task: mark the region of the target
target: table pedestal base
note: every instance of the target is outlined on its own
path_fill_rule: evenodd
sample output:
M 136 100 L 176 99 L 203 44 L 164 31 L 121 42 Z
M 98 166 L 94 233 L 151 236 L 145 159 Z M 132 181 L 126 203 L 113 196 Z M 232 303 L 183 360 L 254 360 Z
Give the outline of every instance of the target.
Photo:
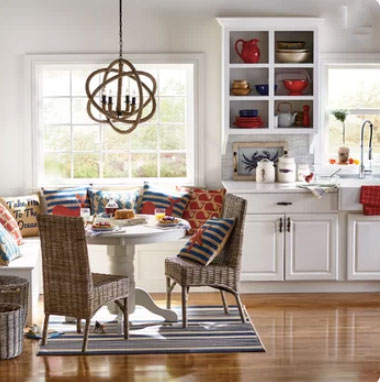
M 150 294 L 142 288 L 136 288 L 134 274 L 134 263 L 133 265 L 135 250 L 134 245 L 110 245 L 106 247 L 110 265 L 110 273 L 112 274 L 129 276 L 129 313 L 133 313 L 136 305 L 142 306 L 151 312 L 162 317 L 167 321 L 176 322 L 178 319 L 177 314 L 173 311 L 168 309 L 164 309 L 157 306 Z M 120 314 L 120 310 L 113 302 L 107 306 L 112 314 Z

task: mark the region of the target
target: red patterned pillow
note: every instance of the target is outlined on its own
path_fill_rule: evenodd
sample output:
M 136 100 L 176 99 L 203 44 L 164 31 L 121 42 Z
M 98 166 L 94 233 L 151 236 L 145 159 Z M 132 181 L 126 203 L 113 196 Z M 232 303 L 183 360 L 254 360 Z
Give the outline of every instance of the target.
M 220 218 L 222 210 L 226 190 L 224 189 L 209 190 L 195 187 L 177 187 L 177 190 L 183 192 L 185 191 L 191 193 L 190 201 L 186 207 L 182 217 L 190 223 L 191 229 L 189 230 L 189 234 L 193 234 L 208 220 L 212 218 Z
M 16 220 L 4 205 L 0 204 L 0 223 L 11 235 L 18 245 L 22 245 L 22 236 L 18 224 Z

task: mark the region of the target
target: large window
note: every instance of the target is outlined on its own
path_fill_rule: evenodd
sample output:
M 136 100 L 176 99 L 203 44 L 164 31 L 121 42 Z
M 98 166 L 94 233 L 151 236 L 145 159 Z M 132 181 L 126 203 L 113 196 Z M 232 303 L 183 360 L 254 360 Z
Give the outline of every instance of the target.
M 45 184 L 74 184 L 90 182 L 115 184 L 122 183 L 136 183 L 144 179 L 189 183 L 196 183 L 197 161 L 197 151 L 194 144 L 196 136 L 197 124 L 195 98 L 196 80 L 195 76 L 196 70 L 194 63 L 136 63 L 137 68 L 151 73 L 157 79 L 157 110 L 155 115 L 149 122 L 139 125 L 132 134 L 122 135 L 117 133 L 108 124 L 98 124 L 89 118 L 86 111 L 87 99 L 85 92 L 85 82 L 89 74 L 98 68 L 109 63 L 105 60 L 103 64 L 75 63 L 37 63 L 34 67 L 34 83 L 32 107 L 36 147 L 35 162 L 35 173 L 38 185 Z M 125 92 L 133 93 L 132 84 L 125 82 Z
M 327 92 L 325 94 L 325 118 L 326 124 L 324 146 L 325 155 L 332 157 L 336 156 L 338 148 L 344 144 L 349 147 L 353 156 L 359 158 L 360 146 L 360 129 L 364 120 L 368 119 L 373 122 L 374 127 L 373 146 L 376 160 L 380 158 L 380 64 L 352 63 L 328 63 L 325 68 L 325 84 Z M 331 113 L 336 110 L 345 110 L 347 113 L 345 124 L 345 143 L 343 136 L 343 126 L 341 122 L 335 118 Z M 368 143 L 368 128 L 365 138 Z

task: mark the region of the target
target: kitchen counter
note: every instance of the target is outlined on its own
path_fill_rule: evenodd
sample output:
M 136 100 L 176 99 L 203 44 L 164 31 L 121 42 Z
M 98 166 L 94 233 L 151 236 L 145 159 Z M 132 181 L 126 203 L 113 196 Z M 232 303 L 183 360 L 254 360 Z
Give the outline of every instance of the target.
M 288 183 L 290 184 L 282 183 L 262 184 L 251 181 L 222 181 L 223 186 L 227 189 L 228 192 L 237 194 L 242 193 L 305 193 L 311 193 L 307 189 L 298 187 L 302 183 Z

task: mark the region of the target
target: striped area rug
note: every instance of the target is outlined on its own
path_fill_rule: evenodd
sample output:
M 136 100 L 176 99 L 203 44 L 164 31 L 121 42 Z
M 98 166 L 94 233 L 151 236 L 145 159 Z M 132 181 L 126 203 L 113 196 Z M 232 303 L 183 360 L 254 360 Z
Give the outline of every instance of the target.
M 114 320 L 115 316 L 109 315 L 108 310 L 104 308 L 97 313 L 95 319 L 105 324 L 105 334 L 94 333 L 92 324 L 90 332 L 87 355 L 139 354 L 198 353 L 251 352 L 261 352 L 265 351 L 251 321 L 241 322 L 236 306 L 230 308 L 230 312 L 227 316 L 221 306 L 191 306 L 188 310 L 188 322 L 189 326 L 186 330 L 181 327 L 181 321 L 174 323 L 163 322 L 159 317 L 149 313 L 144 309 L 138 307 L 131 317 L 132 327 L 129 340 L 124 340 L 120 332 L 118 323 Z M 62 317 L 51 316 L 49 323 L 49 330 L 56 330 L 64 333 L 61 337 L 48 340 L 47 344 L 39 349 L 38 355 L 76 355 L 81 353 L 82 334 L 77 334 L 75 324 L 64 322 Z M 180 308 L 174 308 L 177 312 L 181 318 Z

